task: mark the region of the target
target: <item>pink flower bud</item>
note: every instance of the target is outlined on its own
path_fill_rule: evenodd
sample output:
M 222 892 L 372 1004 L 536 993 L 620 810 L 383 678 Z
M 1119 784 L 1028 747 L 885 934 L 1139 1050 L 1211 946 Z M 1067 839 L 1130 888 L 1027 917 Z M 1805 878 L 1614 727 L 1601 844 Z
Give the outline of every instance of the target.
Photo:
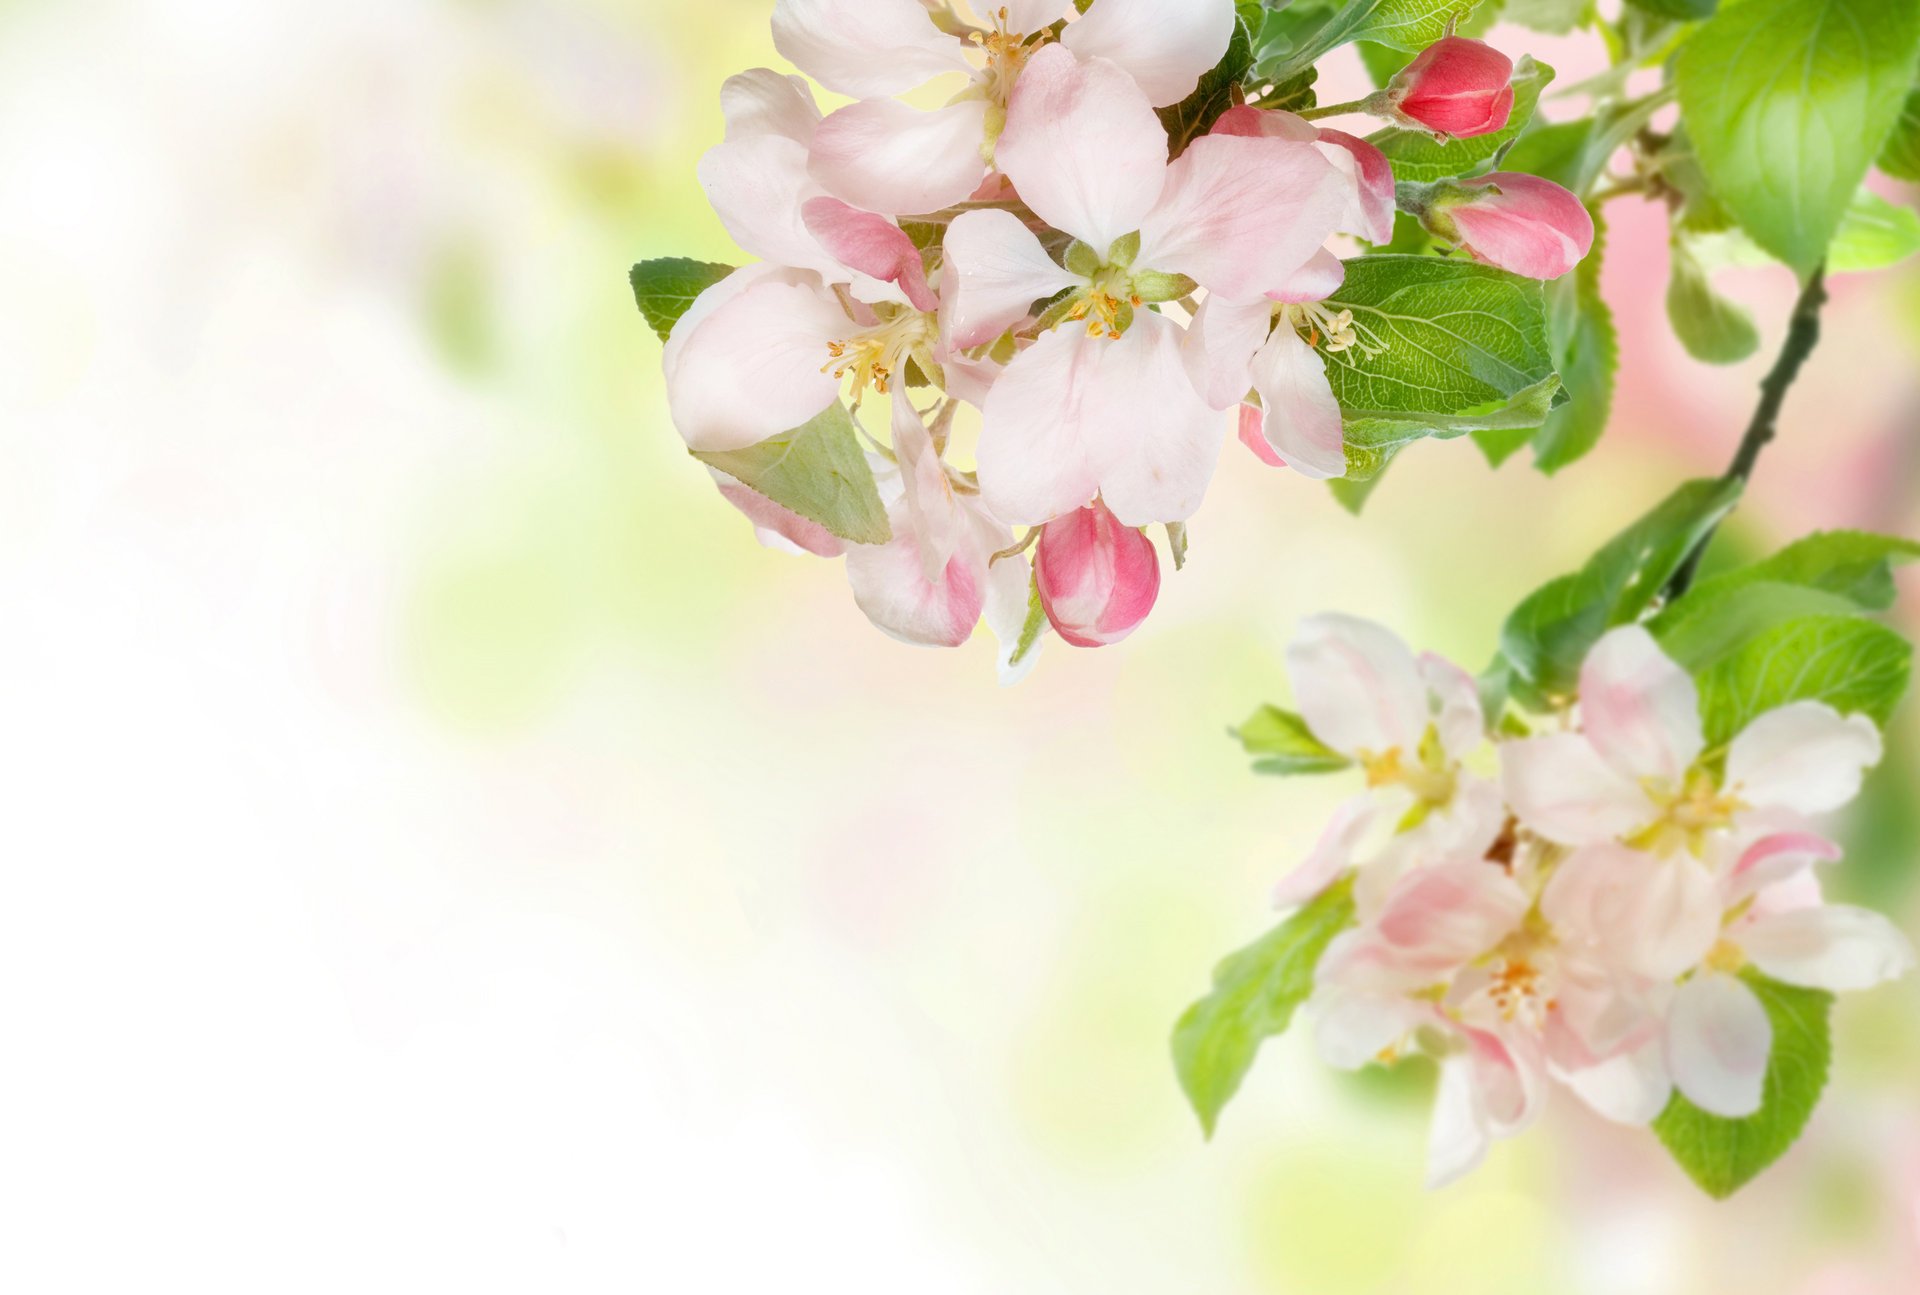
M 1593 218 L 1578 197 L 1556 183 L 1530 174 L 1501 172 L 1458 183 L 1434 202 L 1425 220 L 1430 230 L 1463 246 L 1475 259 L 1530 278 L 1551 280 L 1567 273 L 1590 251 L 1594 236 Z
M 1514 101 L 1512 60 L 1486 43 L 1465 37 L 1449 36 L 1429 46 L 1389 82 L 1386 93 L 1397 114 L 1412 124 L 1455 137 L 1469 137 L 1497 132 L 1507 125 Z
M 1125 639 L 1146 617 L 1155 603 L 1160 583 L 1158 556 L 1150 540 L 1139 530 L 1121 524 L 1099 499 L 1092 504 L 1046 523 L 1038 542 L 1034 565 L 1039 596 L 1050 622 L 1068 643 L 1081 647 L 1103 646 Z

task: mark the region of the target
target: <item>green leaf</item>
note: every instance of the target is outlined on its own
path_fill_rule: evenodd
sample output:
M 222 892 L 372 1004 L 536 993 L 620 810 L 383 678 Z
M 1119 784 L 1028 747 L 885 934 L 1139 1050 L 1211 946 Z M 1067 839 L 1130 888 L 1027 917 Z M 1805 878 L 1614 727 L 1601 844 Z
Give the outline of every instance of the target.
M 1541 284 L 1471 261 L 1426 256 L 1369 255 L 1347 260 L 1345 284 L 1324 303 L 1331 310 L 1351 310 L 1363 344 L 1384 349 L 1370 357 L 1357 348 L 1327 358 L 1327 378 L 1344 410 L 1367 414 L 1466 415 L 1491 412 L 1553 374 Z
M 1415 55 L 1389 46 L 1369 41 L 1355 42 L 1355 48 L 1370 79 L 1376 87 L 1384 88 L 1390 80 L 1410 63 Z
M 1827 1080 L 1831 1057 L 1829 1014 L 1833 999 L 1827 992 L 1785 985 L 1748 968 L 1740 976 L 1759 999 L 1772 1025 L 1773 1038 L 1760 1111 L 1743 1119 L 1727 1119 L 1704 1112 L 1677 1093 L 1651 1127 L 1685 1171 L 1708 1195 L 1724 1200 L 1780 1158 L 1804 1130 Z
M 675 257 L 649 260 L 635 264 L 630 271 L 630 282 L 638 307 L 648 323 L 663 342 L 667 340 L 673 327 L 701 293 L 730 275 L 735 267 Z
M 694 452 L 694 457 L 734 478 L 765 497 L 822 526 L 840 538 L 859 544 L 883 544 L 893 536 L 871 469 L 859 441 L 854 422 L 844 406 L 837 403 L 801 427 L 740 451 Z
M 1586 25 L 1593 17 L 1592 0 L 1507 0 L 1501 15 L 1503 19 L 1545 34 L 1558 35 L 1569 35 L 1575 28 Z
M 1489 439 L 1498 444 L 1508 432 L 1532 431 L 1542 425 L 1560 392 L 1560 376 L 1551 374 L 1540 382 L 1478 412 L 1456 415 L 1398 413 L 1387 411 L 1343 410 L 1349 482 L 1364 482 L 1378 475 L 1408 444 L 1430 437 L 1449 439 L 1471 433 L 1485 445 Z
M 1826 266 L 1829 273 L 1870 272 L 1888 268 L 1920 251 L 1920 214 L 1894 204 L 1864 188 L 1855 194 L 1829 247 Z M 1706 268 L 1761 267 L 1774 264 L 1776 260 L 1739 229 L 1720 229 L 1689 240 L 1697 257 Z
M 1317 29 L 1300 37 L 1295 47 L 1273 65 L 1274 80 L 1317 62 L 1322 55 L 1350 41 L 1368 41 L 1415 53 L 1445 36 L 1449 24 L 1464 20 L 1473 10 L 1478 0 L 1350 0 Z
M 1685 349 L 1696 359 L 1713 364 L 1731 364 L 1746 359 L 1758 349 L 1760 339 L 1757 327 L 1749 311 L 1714 292 L 1709 276 L 1683 240 L 1677 238 L 1671 243 L 1670 280 L 1665 301 L 1670 323 Z
M 1740 583 L 1736 589 L 1700 598 L 1695 593 L 1706 593 L 1708 581 L 1649 623 L 1667 654 L 1691 673 L 1698 673 L 1774 627 L 1810 616 L 1857 614 L 1858 608 L 1843 596 L 1806 585 L 1781 581 L 1757 580 Z
M 1718 0 L 1627 0 L 1630 4 L 1646 13 L 1681 21 L 1696 21 L 1711 17 L 1717 8 Z
M 1675 60 L 1680 100 L 1697 152 L 1717 198 L 1761 246 L 1806 275 L 1822 262 L 1849 202 L 1888 137 L 1912 86 L 1916 49 L 1920 47 L 1920 6 L 1909 0 L 1745 0 L 1725 7 L 1684 44 Z
M 1740 483 L 1711 479 L 1687 482 L 1599 550 L 1579 572 L 1553 580 L 1525 599 L 1510 615 L 1502 630 L 1501 649 L 1515 676 L 1539 700 L 1567 699 L 1576 694 L 1579 670 L 1590 648 L 1607 630 L 1636 619 L 1654 601 L 1694 547 L 1731 510 L 1740 493 Z
M 1228 48 L 1219 64 L 1202 76 L 1194 91 L 1179 103 L 1158 111 L 1168 135 L 1170 156 L 1178 157 L 1193 139 L 1205 134 L 1224 111 L 1233 106 L 1234 88 L 1248 78 L 1254 64 L 1252 39 L 1245 21 L 1236 20 Z
M 1760 714 L 1798 700 L 1821 701 L 1844 714 L 1864 713 L 1883 727 L 1906 689 L 1911 669 L 1911 647 L 1901 636 L 1879 623 L 1849 615 L 1813 615 L 1792 619 L 1755 636 L 1700 674 L 1701 713 L 1710 746 L 1728 742 Z
M 1263 1041 L 1285 1032 L 1298 1006 L 1312 993 L 1314 969 L 1330 940 L 1353 922 L 1354 910 L 1350 881 L 1343 881 L 1312 900 L 1260 940 L 1224 960 L 1214 970 L 1212 992 L 1189 1007 L 1177 1023 L 1172 1038 L 1173 1057 L 1179 1080 L 1207 1135 L 1211 1138 L 1220 1114 L 1240 1086 Z
M 1916 89 L 1907 97 L 1894 127 L 1878 159 L 1878 167 L 1888 175 L 1909 182 L 1920 181 L 1920 89 Z
M 1515 102 L 1507 126 L 1498 132 L 1479 136 L 1438 141 L 1431 131 L 1393 127 L 1375 133 L 1367 138 L 1389 158 L 1395 181 L 1425 183 L 1477 174 L 1526 128 L 1531 120 L 1541 94 L 1554 77 L 1553 68 L 1522 55 L 1513 75 Z
M 1313 735 L 1302 717 L 1295 713 L 1269 705 L 1260 708 L 1233 733 L 1248 754 L 1256 757 L 1255 772 L 1283 775 L 1326 773 L 1351 767 L 1351 760 L 1328 747 Z
M 1007 662 L 1008 669 L 1018 666 L 1035 650 L 1048 624 L 1048 620 L 1038 587 L 1036 574 L 1030 581 L 1028 610 L 1021 633 Z
M 1584 187 L 1581 176 L 1587 152 L 1595 135 L 1596 119 L 1584 117 L 1561 123 L 1549 123 L 1536 120 L 1509 149 L 1501 164 L 1504 169 L 1537 175 L 1577 191 Z
M 1892 606 L 1896 593 L 1891 567 L 1920 559 L 1920 543 L 1898 537 L 1844 530 L 1815 533 L 1793 543 L 1769 557 L 1700 582 L 1652 621 L 1657 633 L 1706 614 L 1714 605 L 1730 600 L 1753 585 L 1784 584 L 1830 593 L 1863 611 L 1884 611 Z
M 1536 466 L 1548 475 L 1586 455 L 1600 440 L 1610 416 L 1619 357 L 1617 333 L 1611 311 L 1599 288 L 1608 231 L 1598 209 L 1592 212 L 1596 238 L 1590 252 L 1572 273 L 1546 286 L 1549 333 L 1563 385 L 1571 400 L 1552 410 L 1534 440 Z

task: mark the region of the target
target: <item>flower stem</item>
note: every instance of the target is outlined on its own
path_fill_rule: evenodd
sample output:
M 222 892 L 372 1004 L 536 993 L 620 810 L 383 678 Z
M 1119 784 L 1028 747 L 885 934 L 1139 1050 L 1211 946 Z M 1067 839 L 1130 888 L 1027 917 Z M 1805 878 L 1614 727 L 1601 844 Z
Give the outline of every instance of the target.
M 1296 111 L 1296 115 L 1306 120 L 1314 120 L 1334 116 L 1368 111 L 1368 98 L 1336 104 L 1305 108 Z
M 1761 385 L 1761 399 L 1723 479 L 1744 484 L 1750 481 L 1762 452 L 1777 436 L 1779 418 L 1786 395 L 1821 337 L 1821 311 L 1828 300 L 1822 264 L 1811 274 L 1790 316 L 1788 334 L 1778 358 Z M 1671 603 L 1690 588 L 1716 531 L 1709 531 L 1695 546 L 1667 586 L 1666 601 Z

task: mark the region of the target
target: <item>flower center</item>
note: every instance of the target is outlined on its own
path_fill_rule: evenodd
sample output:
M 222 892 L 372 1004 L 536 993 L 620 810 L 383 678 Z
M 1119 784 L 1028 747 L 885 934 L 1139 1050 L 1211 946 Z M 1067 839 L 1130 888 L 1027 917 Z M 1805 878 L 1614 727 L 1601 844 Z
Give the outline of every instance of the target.
M 1331 310 L 1319 302 L 1284 304 L 1276 312 L 1276 322 L 1305 332 L 1308 344 L 1331 355 L 1340 355 L 1351 364 L 1351 358 L 1342 354 L 1355 349 L 1369 359 L 1384 352 L 1387 348 L 1372 331 L 1356 324 L 1351 309 Z
M 1142 299 L 1137 295 L 1129 293 L 1123 297 L 1115 295 L 1108 285 L 1095 287 L 1076 302 L 1064 318 L 1069 321 L 1087 320 L 1087 334 L 1092 337 L 1105 336 L 1110 339 L 1118 339 L 1131 323 L 1134 309 L 1142 305 Z
M 1701 855 L 1709 834 L 1730 826 L 1736 814 L 1746 806 L 1738 797 L 1720 792 L 1710 772 L 1696 768 L 1689 773 L 1678 792 L 1660 783 L 1643 784 L 1648 794 L 1661 809 L 1660 819 L 1630 840 L 1628 844 L 1663 857 L 1683 851 Z
M 828 345 L 829 359 L 820 370 L 840 380 L 851 377 L 856 409 L 860 398 L 868 388 L 885 395 L 915 351 L 924 348 L 932 337 L 930 316 L 909 309 L 875 327 Z

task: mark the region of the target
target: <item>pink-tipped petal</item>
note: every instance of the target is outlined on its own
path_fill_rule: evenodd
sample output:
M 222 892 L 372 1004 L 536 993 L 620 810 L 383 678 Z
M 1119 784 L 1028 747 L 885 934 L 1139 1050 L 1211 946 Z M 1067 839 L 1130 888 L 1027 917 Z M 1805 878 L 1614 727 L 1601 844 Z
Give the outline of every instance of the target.
M 969 72 L 962 41 L 939 31 L 919 0 L 778 0 L 772 19 L 773 41 L 781 55 L 826 87 L 847 95 L 861 98 L 899 94 L 947 72 Z
M 1629 624 L 1606 633 L 1590 651 L 1580 671 L 1581 720 L 1586 737 L 1615 770 L 1631 779 L 1651 779 L 1676 791 L 1706 744 L 1699 714 L 1699 692 L 1691 676 L 1662 651 L 1646 628 Z
M 1342 413 L 1326 378 L 1324 362 L 1316 349 L 1308 346 L 1289 323 L 1274 329 L 1269 341 L 1254 357 L 1251 373 L 1265 412 L 1264 434 L 1275 452 L 1294 470 L 1314 480 L 1345 477 L 1347 467 Z
M 1050 259 L 1032 231 L 1014 214 L 1001 210 L 978 210 L 960 214 L 948 228 L 944 244 L 946 267 L 942 285 L 945 332 L 950 345 L 961 350 L 987 344 L 1026 318 L 1034 304 L 1081 282 Z
M 874 279 L 895 284 L 914 308 L 929 313 L 939 310 L 939 302 L 928 286 L 921 254 L 910 239 L 896 224 L 884 217 L 857 209 L 833 197 L 818 197 L 803 204 L 803 218 L 807 229 L 827 252 L 848 267 Z
M 1265 343 L 1272 326 L 1273 306 L 1263 298 L 1241 303 L 1210 295 L 1201 305 L 1182 341 L 1182 353 L 1195 388 L 1216 409 L 1227 410 L 1244 400 L 1253 386 L 1252 357 Z
M 1167 142 L 1165 130 L 1144 95 L 1124 71 L 1102 58 L 1081 63 L 1063 46 L 1047 45 L 1034 54 L 1022 72 L 1008 107 L 1007 123 L 994 152 L 997 166 L 1013 181 L 1028 206 L 1050 225 L 1088 243 L 1102 257 L 1120 236 L 1139 230 L 1161 193 L 1166 178 Z
M 1280 110 L 1265 110 L 1246 105 L 1237 105 L 1223 112 L 1210 129 L 1209 134 L 1257 138 L 1272 138 L 1313 144 L 1323 133 L 1311 123 L 1296 114 Z
M 823 121 L 814 136 L 810 162 L 810 176 L 828 191 L 857 206 L 892 215 L 933 212 L 968 199 L 988 172 L 980 153 L 987 111 L 984 101 L 966 100 L 930 111 L 916 110 L 894 99 L 868 99 L 837 110 Z
M 1659 812 L 1643 788 L 1607 763 L 1583 735 L 1566 733 L 1501 743 L 1502 783 L 1512 808 L 1523 824 L 1550 840 L 1563 845 L 1585 845 L 1627 835 L 1655 820 Z
M 1726 763 L 1726 786 L 1749 804 L 1787 809 L 1804 814 L 1826 813 L 1848 803 L 1858 794 L 1865 771 L 1880 761 L 1883 745 L 1877 727 L 1865 715 L 1842 716 L 1831 707 L 1819 702 L 1801 701 L 1761 714 L 1731 742 Z
M 1541 912 L 1568 943 L 1588 949 L 1606 965 L 1667 982 L 1697 965 L 1718 938 L 1723 907 L 1712 876 L 1698 860 L 1684 854 L 1662 859 L 1614 842 L 1583 846 L 1559 863 L 1540 898 Z
M 1140 226 L 1142 242 L 1136 263 L 1147 268 L 1187 275 L 1212 292 L 1234 300 L 1250 300 L 1280 288 L 1313 257 L 1336 229 L 1348 197 L 1340 173 L 1311 145 L 1213 134 L 1196 140 L 1168 169 L 1165 192 Z
M 1413 653 L 1397 635 L 1376 623 L 1341 614 L 1326 613 L 1303 620 L 1286 656 L 1298 707 L 1315 737 L 1345 755 L 1383 755 L 1395 749 L 1410 757 L 1418 748 L 1429 722 L 1428 696 Z
M 1275 886 L 1270 900 L 1276 909 L 1292 908 L 1305 903 L 1321 893 L 1351 866 L 1361 842 L 1379 818 L 1379 809 L 1371 796 L 1361 796 L 1343 803 L 1337 810 L 1308 857 Z
M 690 310 L 674 328 L 663 362 L 672 419 L 690 448 L 703 452 L 742 449 L 804 424 L 831 405 L 838 396 L 840 381 L 820 371 L 829 359 L 828 345 L 847 336 L 854 328 L 834 299 L 819 286 L 767 278 L 747 281 L 743 291 L 731 292 L 712 310 Z M 728 288 L 731 279 L 707 290 L 714 294 Z
M 836 267 L 807 230 L 801 213 L 805 201 L 824 192 L 808 173 L 806 146 L 777 133 L 720 144 L 704 154 L 697 166 L 697 177 L 713 208 L 734 241 L 749 254 L 772 264 L 815 270 L 831 280 Z
M 893 393 L 891 404 L 891 432 L 904 498 L 927 580 L 936 582 L 961 545 L 966 523 L 932 438 L 903 383 Z
M 1035 550 L 1034 573 L 1041 602 L 1049 621 L 1065 641 L 1077 647 L 1098 647 L 1122 641 L 1140 625 L 1152 609 L 1160 587 L 1159 559 L 1152 543 L 1140 530 L 1120 524 L 1098 499 L 1093 504 L 1057 518 L 1043 528 Z
M 1740 980 L 1722 973 L 1708 972 L 1694 976 L 1674 995 L 1668 1022 L 1666 1055 L 1675 1085 L 1692 1103 L 1709 1113 L 1731 1119 L 1746 1118 L 1760 1109 L 1773 1035 L 1770 1020 L 1754 993 Z
M 1201 76 L 1213 69 L 1227 52 L 1236 18 L 1233 0 L 1103 0 L 1067 27 L 1062 41 L 1077 57 L 1109 59 L 1129 73 L 1154 106 L 1162 107 L 1180 102 L 1193 92 Z
M 1299 304 L 1322 301 L 1338 290 L 1345 281 L 1345 263 L 1324 248 L 1315 252 L 1305 265 L 1289 277 L 1281 287 L 1268 293 L 1269 300 L 1288 304 Z
M 1784 831 L 1768 834 L 1755 841 L 1741 853 L 1732 871 L 1729 883 L 1729 897 L 1736 901 L 1809 871 L 1818 864 L 1837 862 L 1844 854 L 1837 843 L 1815 833 L 1804 831 Z
M 1395 209 L 1395 181 L 1389 161 L 1377 147 L 1358 137 L 1334 129 L 1321 129 L 1317 138 L 1324 154 L 1331 150 L 1343 153 L 1351 160 L 1352 190 L 1349 203 L 1340 219 L 1339 230 L 1375 244 L 1386 243 L 1392 239 Z
M 1768 976 L 1792 984 L 1838 993 L 1864 990 L 1902 977 L 1913 969 L 1916 958 L 1911 944 L 1896 926 L 1878 912 L 1847 905 L 1829 905 L 1764 915 L 1740 931 L 1739 944 L 1746 956 Z
M 721 90 L 721 103 L 725 124 L 725 139 L 730 142 L 771 135 L 787 138 L 805 147 L 811 144 L 813 135 L 822 118 L 807 81 L 803 77 L 781 74 L 762 67 L 729 77 Z
M 1248 403 L 1240 406 L 1238 412 L 1237 434 L 1239 441 L 1249 449 L 1263 463 L 1269 466 L 1284 468 L 1286 464 L 1266 438 L 1264 427 L 1264 411 L 1260 406 Z
M 955 647 L 967 641 L 983 614 L 988 578 L 986 551 L 979 543 L 962 543 L 939 572 L 930 578 L 922 551 L 925 540 L 916 529 L 918 521 L 897 473 L 883 470 L 877 474 L 888 509 L 894 539 L 883 545 L 850 545 L 846 556 L 847 574 L 859 608 L 877 628 L 899 641 L 922 646 Z
M 832 558 L 844 555 L 846 543 L 822 526 L 774 502 L 726 474 L 709 469 L 722 496 L 752 523 L 757 540 L 765 547 L 778 551 Z

